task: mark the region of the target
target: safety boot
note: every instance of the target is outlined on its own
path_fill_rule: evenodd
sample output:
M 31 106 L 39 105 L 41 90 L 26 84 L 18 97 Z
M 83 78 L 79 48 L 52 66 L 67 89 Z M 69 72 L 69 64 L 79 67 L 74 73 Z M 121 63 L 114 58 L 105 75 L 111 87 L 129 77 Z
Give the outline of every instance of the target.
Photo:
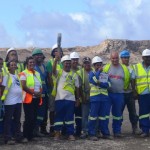
M 60 132 L 61 131 L 56 131 L 54 137 L 55 142 L 56 141 L 60 140 L 61 135 Z

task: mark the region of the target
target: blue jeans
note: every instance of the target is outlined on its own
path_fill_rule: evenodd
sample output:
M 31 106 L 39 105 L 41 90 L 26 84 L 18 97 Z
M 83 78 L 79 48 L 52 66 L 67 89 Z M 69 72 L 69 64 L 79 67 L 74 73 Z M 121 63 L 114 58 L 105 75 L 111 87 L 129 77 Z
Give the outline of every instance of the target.
M 90 104 L 88 101 L 87 103 L 83 103 L 82 106 L 82 130 L 84 133 L 88 133 L 88 118 L 89 114 Z

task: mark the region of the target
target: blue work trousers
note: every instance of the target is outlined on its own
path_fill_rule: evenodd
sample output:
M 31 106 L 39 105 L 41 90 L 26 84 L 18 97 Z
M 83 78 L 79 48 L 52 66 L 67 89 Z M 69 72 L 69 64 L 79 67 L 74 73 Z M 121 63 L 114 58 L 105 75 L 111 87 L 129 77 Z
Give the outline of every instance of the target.
M 150 112 L 150 94 L 146 94 L 144 95 L 139 95 L 139 119 L 140 127 L 144 133 L 147 133 L 145 134 L 149 133 L 150 125 L 150 120 L 149 116 Z
M 61 131 L 64 124 L 65 122 L 66 134 L 69 135 L 73 135 L 74 133 L 74 119 L 75 107 L 75 103 L 74 101 L 66 100 L 59 100 L 55 101 L 55 116 L 54 121 L 55 119 L 54 123 L 55 121 L 54 126 L 54 130 L 57 131 Z

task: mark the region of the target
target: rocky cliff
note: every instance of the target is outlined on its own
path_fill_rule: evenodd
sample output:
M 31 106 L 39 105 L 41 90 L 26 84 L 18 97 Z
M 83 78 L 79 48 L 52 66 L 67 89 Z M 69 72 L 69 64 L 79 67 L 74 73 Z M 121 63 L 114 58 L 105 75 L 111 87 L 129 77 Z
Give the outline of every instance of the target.
M 119 52 L 124 49 L 128 49 L 131 53 L 131 63 L 136 63 L 140 61 L 141 61 L 141 54 L 144 49 L 149 48 L 150 50 L 150 40 L 133 41 L 129 40 L 112 39 L 108 39 L 104 41 L 97 45 L 93 46 L 82 47 L 80 46 L 69 48 L 65 48 L 63 49 L 65 54 L 69 54 L 71 52 L 75 51 L 79 53 L 81 57 L 86 56 L 92 57 L 97 55 L 102 57 L 105 63 L 109 61 L 109 56 L 112 50 L 113 51 L 119 51 Z M 23 48 L 19 49 L 18 50 L 19 59 L 22 61 L 25 60 L 26 57 L 31 55 L 33 48 L 25 49 L 21 49 Z M 50 56 L 51 49 L 49 48 L 43 48 L 44 53 L 46 57 L 47 60 Z M 6 54 L 6 52 L 7 48 L 1 48 L 0 57 L 1 57 L 5 58 Z

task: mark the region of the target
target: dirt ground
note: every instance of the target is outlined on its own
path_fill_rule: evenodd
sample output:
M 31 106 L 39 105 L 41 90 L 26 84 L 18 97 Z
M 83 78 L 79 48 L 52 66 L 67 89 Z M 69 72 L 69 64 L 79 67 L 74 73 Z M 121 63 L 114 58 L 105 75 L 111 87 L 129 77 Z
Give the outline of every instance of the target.
M 36 141 L 25 144 L 8 145 L 0 145 L 0 150 L 146 150 L 150 149 L 150 138 L 146 138 L 144 139 L 137 137 L 133 136 L 131 133 L 131 126 L 128 119 L 128 114 L 127 110 L 125 110 L 124 115 L 124 120 L 122 128 L 122 132 L 124 136 L 124 137 L 120 139 L 109 140 L 99 139 L 99 141 L 94 142 L 87 139 L 86 140 L 78 139 L 77 140 L 72 142 L 65 140 L 57 141 L 57 142 L 53 140 L 53 139 L 49 137 L 45 138 L 40 138 Z M 138 104 L 136 102 L 136 104 L 138 108 Z M 110 131 L 111 129 L 111 124 L 110 126 Z

